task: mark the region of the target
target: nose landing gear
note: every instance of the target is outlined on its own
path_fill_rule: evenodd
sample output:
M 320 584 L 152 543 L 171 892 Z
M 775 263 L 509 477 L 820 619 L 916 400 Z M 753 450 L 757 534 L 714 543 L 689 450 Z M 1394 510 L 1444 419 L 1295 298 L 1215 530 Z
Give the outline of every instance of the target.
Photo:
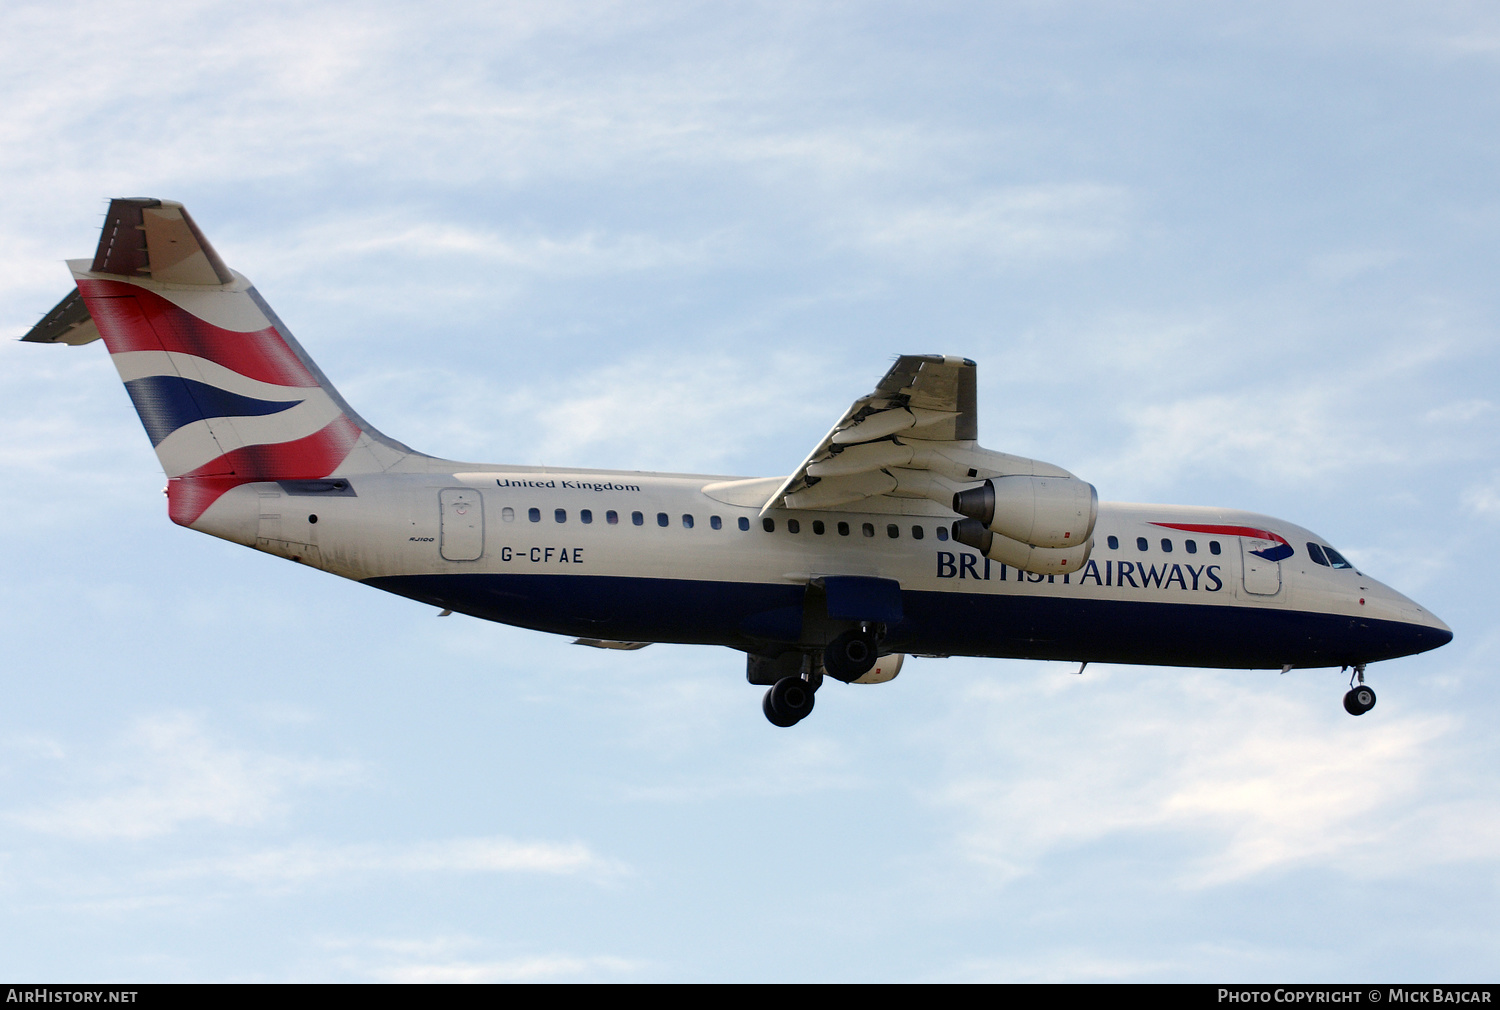
M 1356 716 L 1363 715 L 1376 705 L 1376 694 L 1371 688 L 1364 684 L 1364 676 L 1365 664 L 1361 663 L 1354 666 L 1350 681 L 1350 689 L 1345 695 L 1343 701 L 1344 707 L 1349 714 Z M 1354 684 L 1357 678 L 1358 685 Z

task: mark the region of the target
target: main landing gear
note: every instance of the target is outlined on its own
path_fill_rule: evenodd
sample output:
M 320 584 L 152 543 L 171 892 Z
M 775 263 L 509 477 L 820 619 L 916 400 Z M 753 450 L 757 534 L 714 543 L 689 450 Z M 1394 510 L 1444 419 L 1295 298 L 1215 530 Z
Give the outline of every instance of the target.
M 1354 666 L 1350 681 L 1350 689 L 1344 696 L 1343 703 L 1346 710 L 1349 714 L 1356 716 L 1362 715 L 1374 707 L 1376 703 L 1376 693 L 1364 683 L 1365 664 L 1361 663 Z M 1358 684 L 1354 684 L 1357 678 Z
M 825 674 L 846 683 L 856 681 L 872 670 L 879 660 L 879 649 L 884 626 L 872 623 L 863 623 L 840 634 L 824 648 L 821 656 L 811 650 L 768 658 L 750 657 L 748 670 L 751 683 L 772 684 L 763 696 L 762 710 L 772 725 L 785 728 L 795 725 L 811 713 L 815 702 L 815 693 L 821 685 Z
M 767 719 L 774 725 L 784 728 L 791 727 L 811 713 L 815 700 L 815 686 L 801 676 L 789 676 L 782 678 L 767 690 L 763 698 L 763 711 Z

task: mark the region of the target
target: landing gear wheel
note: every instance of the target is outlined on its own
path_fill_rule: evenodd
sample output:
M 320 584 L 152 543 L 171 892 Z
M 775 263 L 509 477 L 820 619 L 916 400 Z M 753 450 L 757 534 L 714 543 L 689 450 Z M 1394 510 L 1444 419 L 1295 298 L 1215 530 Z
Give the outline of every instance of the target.
M 773 725 L 783 728 L 788 728 L 796 724 L 798 720 L 794 717 L 788 717 L 779 712 L 773 705 L 773 688 L 768 688 L 763 697 L 762 709 L 765 716 Z
M 1347 712 L 1355 716 L 1363 715 L 1376 705 L 1376 693 L 1368 686 L 1362 684 L 1348 691 L 1344 697 L 1344 706 Z
M 828 644 L 824 653 L 824 667 L 828 674 L 842 681 L 849 682 L 856 680 L 873 668 L 878 659 L 877 640 L 874 634 L 861 629 L 852 629 L 841 634 Z
M 809 714 L 814 706 L 815 696 L 811 685 L 800 677 L 786 677 L 781 679 L 764 694 L 763 701 L 763 711 L 769 721 L 776 726 L 785 728 L 794 725 Z

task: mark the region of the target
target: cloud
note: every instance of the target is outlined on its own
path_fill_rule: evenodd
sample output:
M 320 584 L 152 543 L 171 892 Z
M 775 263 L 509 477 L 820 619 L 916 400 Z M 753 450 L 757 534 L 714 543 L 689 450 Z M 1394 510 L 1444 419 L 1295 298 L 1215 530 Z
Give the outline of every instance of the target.
M 602 977 L 613 977 L 638 971 L 642 963 L 618 957 L 581 957 L 562 955 L 534 955 L 491 961 L 451 961 L 403 964 L 370 969 L 370 974 L 376 981 L 403 984 L 529 982 L 572 980 L 579 981 Z
M 0 114 L 0 167 L 41 191 L 96 190 L 101 183 L 136 191 L 140 180 L 199 188 L 206 178 L 269 183 L 283 190 L 310 171 L 328 178 L 417 182 L 429 195 L 451 185 L 503 189 L 583 178 L 614 181 L 623 168 L 659 177 L 665 164 L 691 173 L 723 169 L 835 181 L 917 161 L 935 142 L 904 127 L 807 121 L 805 72 L 819 72 L 820 59 L 767 71 L 787 58 L 774 29 L 746 23 L 759 44 L 747 47 L 743 35 L 685 22 L 680 12 L 643 12 L 624 5 L 459 5 L 444 11 L 283 4 L 237 9 L 214 3 L 183 2 L 146 12 L 97 2 L 73 2 L 60 8 L 35 5 L 10 14 L 0 46 L 0 65 L 8 68 L 8 102 Z M 96 72 L 61 81 L 52 73 L 60 23 L 69 24 L 68 58 Z M 157 20 L 175 25 L 170 34 L 148 30 Z M 602 44 L 614 50 L 614 58 L 600 59 Z M 120 37 L 135 37 L 138 44 L 120 48 Z
M 603 878 L 627 872 L 623 864 L 599 856 L 584 844 L 520 841 L 504 837 L 479 837 L 410 844 L 335 844 L 306 843 L 193 862 L 162 874 L 170 878 L 220 877 L 276 889 L 312 883 L 324 883 L 370 875 L 415 874 L 505 874 L 522 873 Z
M 977 959 L 959 962 L 940 977 L 949 982 L 990 983 L 1125 982 L 1168 977 L 1179 965 L 1161 959 L 1133 959 L 1107 955 L 1082 947 L 1071 947 L 1047 952 L 1029 952 L 1026 956 Z
M 1382 441 L 1363 426 L 1351 426 L 1342 415 L 1340 403 L 1318 388 L 1296 387 L 1278 390 L 1252 389 L 1239 393 L 1217 392 L 1131 405 L 1128 411 L 1130 439 L 1114 453 L 1091 462 L 1087 478 L 1103 487 L 1128 488 L 1136 495 L 1161 493 L 1151 489 L 1179 485 L 1191 474 L 1227 470 L 1265 483 L 1280 485 L 1327 479 L 1362 468 L 1408 462 L 1413 446 Z
M 396 257 L 409 270 L 421 260 L 465 261 L 466 270 L 477 263 L 488 269 L 518 270 L 541 275 L 568 277 L 625 273 L 696 265 L 722 252 L 723 237 L 668 238 L 646 232 L 608 231 L 597 227 L 570 233 L 543 230 L 485 229 L 451 221 L 422 207 L 410 207 L 407 214 L 319 221 L 267 238 L 237 243 L 233 257 L 249 269 L 259 264 L 258 274 L 288 278 L 315 276 L 331 263 L 350 263 Z M 319 288 L 319 296 L 353 300 L 369 297 L 370 276 L 354 276 L 331 293 Z M 416 278 L 430 290 L 432 277 L 420 273 Z M 414 220 L 411 214 L 427 215 Z
M 746 772 L 685 774 L 657 784 L 625 787 L 622 794 L 628 799 L 667 803 L 703 803 L 738 796 L 769 797 L 793 797 L 815 792 L 830 792 L 870 786 L 870 777 L 853 768 L 848 750 L 828 739 L 810 738 L 781 743 L 769 752 L 761 755 Z M 742 706 L 750 699 L 742 695 L 739 700 Z
M 336 955 L 346 970 L 353 975 L 391 983 L 475 983 L 604 980 L 641 972 L 647 965 L 643 962 L 616 956 L 545 953 L 486 958 L 474 956 L 475 948 L 484 947 L 485 941 L 467 936 L 441 936 L 427 939 L 380 939 L 324 940 L 322 945 Z
M 1310 273 L 1318 279 L 1335 282 L 1351 281 L 1368 273 L 1382 270 L 1400 261 L 1403 255 L 1390 249 L 1352 249 L 1322 254 L 1312 257 L 1309 264 Z
M 1466 488 L 1462 495 L 1463 506 L 1475 515 L 1488 520 L 1500 520 L 1500 474 L 1496 474 L 1486 481 Z
M 978 685 L 965 692 L 962 726 L 946 727 L 952 770 L 936 793 L 936 802 L 959 815 L 958 848 L 1005 883 L 1030 873 L 1054 856 L 1108 841 L 1119 852 L 1141 845 L 1189 852 L 1174 875 L 1177 886 L 1197 890 L 1309 864 L 1382 876 L 1430 863 L 1491 858 L 1500 835 L 1500 806 L 1453 800 L 1434 779 L 1434 770 L 1453 765 L 1451 737 L 1460 729 L 1456 717 L 1390 714 L 1377 721 L 1329 725 L 1325 715 L 1296 700 L 1267 673 L 1244 679 L 1184 672 L 1155 675 L 1132 674 L 1128 695 L 1109 672 L 1086 689 L 1090 676 L 1024 688 Z M 1009 713 L 1041 710 L 1041 696 L 1067 691 L 1066 716 L 1052 705 L 1053 718 L 1030 724 Z M 1443 825 L 1467 821 L 1466 832 L 1452 836 Z M 1336 693 L 1322 703 L 1337 705 Z
M 1479 398 L 1469 398 L 1443 404 L 1428 411 L 1423 418 L 1426 422 L 1444 424 L 1467 424 L 1493 414 L 1497 406 L 1492 400 Z
M 883 208 L 863 221 L 851 237 L 866 249 L 924 264 L 936 258 L 946 264 L 957 258 L 1021 264 L 1091 257 L 1109 250 L 1123 238 L 1130 203 L 1126 191 L 1120 187 L 1089 183 L 1007 187 L 964 202 L 939 202 L 902 209 Z
M 225 747 L 213 739 L 197 718 L 182 712 L 143 718 L 127 730 L 111 755 L 96 759 L 79 773 L 100 785 L 92 795 L 61 799 L 46 805 L 12 813 L 9 819 L 33 831 L 82 840 L 141 839 L 165 835 L 196 822 L 238 827 L 263 822 L 282 810 L 284 794 L 292 787 L 346 782 L 358 772 L 353 763 L 293 758 Z
M 808 393 L 826 379 L 822 354 L 781 352 L 763 359 L 706 352 L 665 360 L 651 353 L 592 367 L 584 360 L 563 368 L 537 370 L 518 386 L 505 374 L 484 375 L 402 370 L 367 376 L 347 393 L 357 405 L 387 390 L 415 401 L 405 413 L 417 423 L 404 422 L 393 434 L 409 444 L 459 458 L 504 460 L 511 463 L 575 466 L 597 465 L 677 472 L 716 473 L 749 450 L 773 445 L 788 472 L 846 406 Z M 416 405 L 416 400 L 428 398 L 436 405 L 425 410 Z
M 1246 358 L 1235 335 L 1241 327 L 1220 321 L 1202 323 L 1194 345 L 1183 340 L 1194 328 L 1143 325 L 1140 337 L 1121 335 L 1116 343 L 1138 353 L 1128 382 L 1116 383 L 1113 412 L 1125 437 L 1110 441 L 1089 465 L 1089 478 L 1099 484 L 1137 488 L 1132 494 L 1157 493 L 1141 486 L 1144 478 L 1157 488 L 1187 482 L 1204 473 L 1226 473 L 1271 485 L 1327 485 L 1363 471 L 1390 475 L 1394 470 L 1487 459 L 1493 454 L 1493 434 L 1478 422 L 1494 408 L 1489 402 L 1466 397 L 1440 408 L 1430 408 L 1431 397 L 1412 398 L 1419 377 L 1436 384 L 1463 360 L 1463 350 L 1442 339 L 1411 341 L 1403 334 L 1382 345 L 1363 347 L 1357 362 L 1333 366 L 1319 346 L 1337 339 L 1340 330 L 1325 332 L 1316 327 L 1302 338 L 1310 347 L 1300 350 L 1291 336 L 1253 358 Z M 1155 361 L 1150 352 L 1166 351 L 1175 339 L 1188 354 L 1183 368 L 1140 370 L 1140 361 Z
M 492 941 L 467 935 L 447 935 L 428 938 L 377 939 L 365 938 L 326 938 L 320 943 L 352 977 L 400 983 L 485 983 L 489 981 L 573 981 L 605 980 L 642 971 L 647 963 L 607 954 L 532 953 L 485 957 L 479 951 Z

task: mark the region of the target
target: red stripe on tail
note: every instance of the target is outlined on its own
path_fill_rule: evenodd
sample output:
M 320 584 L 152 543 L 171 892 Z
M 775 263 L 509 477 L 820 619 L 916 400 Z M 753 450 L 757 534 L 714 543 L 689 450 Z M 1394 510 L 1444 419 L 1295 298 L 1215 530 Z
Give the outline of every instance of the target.
M 349 454 L 361 432 L 347 417 L 341 416 L 320 431 L 299 440 L 240 447 L 168 483 L 169 515 L 174 522 L 186 526 L 197 520 L 210 505 L 230 489 L 246 483 L 268 480 L 317 479 L 332 474 Z
M 123 282 L 85 279 L 77 282 L 88 309 L 111 354 L 129 351 L 158 350 L 181 352 L 205 358 L 252 379 L 283 386 L 310 387 L 320 385 L 271 325 L 259 331 L 242 332 L 227 330 L 204 321 L 152 291 Z

